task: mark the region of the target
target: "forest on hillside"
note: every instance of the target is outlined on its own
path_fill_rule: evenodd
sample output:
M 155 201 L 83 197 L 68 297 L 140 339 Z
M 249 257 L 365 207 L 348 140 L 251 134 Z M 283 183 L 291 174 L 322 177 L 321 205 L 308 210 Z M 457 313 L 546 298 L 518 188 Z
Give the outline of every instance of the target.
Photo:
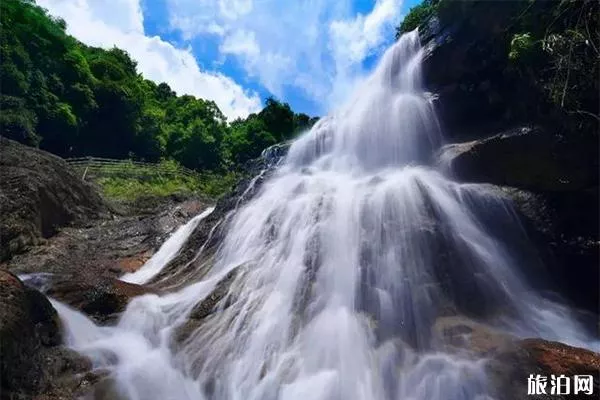
M 116 47 L 108 50 L 87 46 L 66 33 L 66 24 L 62 19 L 52 17 L 32 0 L 2 0 L 0 4 L 0 126 L 2 135 L 26 144 L 35 146 L 63 157 L 94 156 L 117 158 L 130 158 L 147 161 L 174 160 L 187 167 L 200 170 L 227 171 L 248 160 L 257 157 L 264 148 L 290 138 L 313 124 L 317 120 L 305 114 L 294 113 L 288 104 L 269 97 L 263 110 L 244 119 L 228 121 L 213 101 L 177 94 L 165 83 L 158 84 L 144 78 L 136 69 L 136 62 L 124 51 Z

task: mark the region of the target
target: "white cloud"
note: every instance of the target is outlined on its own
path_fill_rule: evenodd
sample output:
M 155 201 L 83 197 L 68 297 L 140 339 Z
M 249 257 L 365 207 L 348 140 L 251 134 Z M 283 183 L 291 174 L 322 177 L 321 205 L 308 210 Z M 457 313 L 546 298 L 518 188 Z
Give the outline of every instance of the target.
M 331 23 L 330 28 L 330 32 L 333 39 L 332 42 L 333 51 L 338 55 L 338 59 L 350 62 L 359 62 L 372 53 L 380 49 L 381 44 L 385 42 L 387 32 L 385 28 L 388 21 L 393 21 L 400 10 L 397 0 L 378 0 L 371 13 L 366 15 L 360 14 L 353 19 L 349 20 L 336 20 Z
M 201 70 L 190 49 L 179 49 L 157 36 L 151 37 L 144 35 L 143 18 L 139 0 L 36 0 L 39 5 L 48 9 L 51 14 L 59 16 L 67 22 L 69 33 L 88 45 L 109 48 L 115 46 L 125 49 L 138 64 L 138 69 L 145 78 L 158 82 L 166 82 L 176 91 L 181 94 L 189 94 L 206 99 L 214 100 L 221 110 L 230 120 L 239 116 L 243 117 L 261 108 L 261 101 L 257 94 L 247 92 L 230 78 L 225 75 Z M 249 0 L 229 0 L 228 3 L 243 3 Z M 214 24 L 211 29 L 218 33 L 218 25 Z
M 256 40 L 255 33 L 251 31 L 237 30 L 226 37 L 220 48 L 223 53 L 228 54 L 244 55 L 252 59 L 257 58 L 260 54 L 260 49 Z
M 286 90 L 291 87 L 300 89 L 326 109 L 346 96 L 354 84 L 365 75 L 363 63 L 367 57 L 376 54 L 394 38 L 393 30 L 400 18 L 402 0 L 377 0 L 369 12 L 359 15 L 352 10 L 356 0 L 190 0 L 167 0 L 171 27 L 182 32 L 186 39 L 208 34 L 206 27 L 212 24 L 219 27 L 219 35 L 213 37 L 218 41 L 221 54 L 236 58 L 249 76 L 255 77 L 271 92 L 280 98 L 286 98 Z

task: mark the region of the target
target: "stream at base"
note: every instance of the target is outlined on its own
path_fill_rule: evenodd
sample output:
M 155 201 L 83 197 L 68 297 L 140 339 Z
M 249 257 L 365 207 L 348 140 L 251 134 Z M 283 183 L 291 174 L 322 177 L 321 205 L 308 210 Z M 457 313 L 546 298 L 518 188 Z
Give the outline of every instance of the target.
M 132 400 L 305 400 L 459 400 L 491 398 L 483 361 L 444 352 L 444 337 L 435 333 L 436 322 L 449 315 L 467 315 L 486 325 L 522 337 L 539 337 L 598 350 L 598 340 L 587 335 L 565 306 L 534 293 L 525 272 L 539 262 L 508 200 L 482 185 L 456 183 L 431 165 L 444 140 L 429 95 L 422 90 L 421 61 L 423 54 L 416 31 L 402 36 L 386 53 L 370 77 L 364 81 L 346 105 L 320 121 L 291 145 L 288 155 L 251 201 L 235 211 L 210 270 L 173 293 L 135 297 L 114 327 L 100 327 L 80 313 L 52 299 L 66 330 L 66 345 L 91 358 L 96 369 L 107 372 L 115 395 Z M 122 278 L 133 283 L 147 283 L 176 255 L 198 224 L 203 224 L 204 213 L 176 232 L 141 270 Z M 228 292 L 213 312 L 196 325 L 188 325 L 190 312 L 235 270 Z

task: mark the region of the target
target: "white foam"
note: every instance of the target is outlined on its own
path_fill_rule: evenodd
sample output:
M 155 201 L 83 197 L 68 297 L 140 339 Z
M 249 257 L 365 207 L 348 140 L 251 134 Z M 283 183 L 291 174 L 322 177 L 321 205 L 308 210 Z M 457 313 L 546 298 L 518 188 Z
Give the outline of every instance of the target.
M 132 273 L 127 273 L 122 276 L 121 280 L 132 283 L 141 284 L 146 283 L 160 272 L 178 253 L 190 235 L 202 220 L 213 212 L 215 207 L 209 207 L 201 213 L 193 218 L 185 224 L 180 227 L 171 235 L 154 255 L 138 270 Z

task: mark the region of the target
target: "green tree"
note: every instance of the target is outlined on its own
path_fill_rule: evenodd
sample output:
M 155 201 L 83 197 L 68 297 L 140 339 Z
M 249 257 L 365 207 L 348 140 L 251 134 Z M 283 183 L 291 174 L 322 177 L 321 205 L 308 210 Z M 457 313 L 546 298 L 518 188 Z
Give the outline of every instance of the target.
M 121 158 L 132 157 L 151 161 L 174 159 L 190 168 L 214 170 L 223 173 L 256 156 L 266 147 L 289 138 L 313 124 L 315 120 L 304 114 L 295 114 L 288 104 L 269 98 L 261 112 L 228 124 L 225 117 L 214 102 L 187 95 L 179 96 L 165 83 L 158 84 L 144 79 L 138 72 L 136 62 L 124 51 L 118 48 L 104 49 L 86 46 L 67 34 L 65 21 L 49 15 L 31 0 L 1 0 L 0 5 L 0 125 L 3 135 L 66 157 L 88 155 Z

